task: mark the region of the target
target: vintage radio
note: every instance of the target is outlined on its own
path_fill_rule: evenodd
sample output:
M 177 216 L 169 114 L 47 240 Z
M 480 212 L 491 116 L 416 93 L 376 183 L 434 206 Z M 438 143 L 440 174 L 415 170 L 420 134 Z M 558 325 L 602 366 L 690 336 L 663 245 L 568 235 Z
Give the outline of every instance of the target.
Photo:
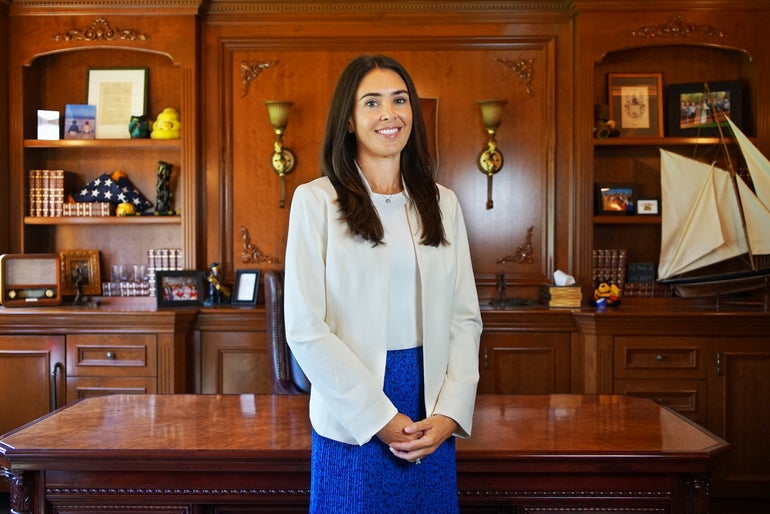
M 5 254 L 0 256 L 0 303 L 7 307 L 50 305 L 57 305 L 61 303 L 59 256 L 55 254 Z

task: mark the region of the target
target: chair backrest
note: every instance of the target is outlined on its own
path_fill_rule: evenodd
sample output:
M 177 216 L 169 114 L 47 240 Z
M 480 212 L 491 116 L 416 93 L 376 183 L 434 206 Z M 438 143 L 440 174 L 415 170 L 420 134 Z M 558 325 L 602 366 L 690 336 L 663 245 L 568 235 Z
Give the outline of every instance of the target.
M 265 295 L 268 342 L 271 354 L 271 375 L 274 394 L 308 394 L 310 390 L 310 383 L 291 352 L 286 339 L 284 319 L 284 308 L 283 285 L 284 274 L 282 270 L 270 270 L 265 273 Z

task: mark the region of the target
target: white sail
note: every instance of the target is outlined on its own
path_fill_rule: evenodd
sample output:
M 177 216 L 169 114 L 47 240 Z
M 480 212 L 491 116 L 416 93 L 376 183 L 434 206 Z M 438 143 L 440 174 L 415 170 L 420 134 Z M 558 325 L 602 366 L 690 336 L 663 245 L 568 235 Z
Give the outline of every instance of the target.
M 665 279 L 740 255 L 748 250 L 741 223 L 739 207 L 733 189 L 729 173 L 713 165 L 708 165 L 661 149 L 662 226 L 661 231 L 661 252 L 658 273 L 660 279 Z
M 770 254 L 770 162 L 751 142 L 740 130 L 731 119 L 727 118 L 735 138 L 738 143 L 750 173 L 756 194 L 748 187 L 742 179 L 738 179 L 739 192 L 746 220 L 746 228 L 749 238 L 750 251 L 756 255 Z

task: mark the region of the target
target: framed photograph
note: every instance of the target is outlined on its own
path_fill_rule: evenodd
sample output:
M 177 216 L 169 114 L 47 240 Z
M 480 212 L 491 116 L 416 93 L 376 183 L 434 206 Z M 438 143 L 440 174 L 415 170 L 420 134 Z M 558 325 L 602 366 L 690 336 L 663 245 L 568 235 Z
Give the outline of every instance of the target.
M 247 270 L 236 270 L 236 274 L 231 303 L 232 305 L 255 306 L 257 302 L 257 298 L 260 278 L 260 270 Z
M 625 215 L 634 214 L 635 210 L 635 190 L 633 185 L 627 184 L 596 184 L 596 211 L 597 215 Z
M 93 105 L 67 104 L 65 107 L 65 126 L 64 139 L 94 139 L 95 135 L 96 107 Z
M 659 203 L 657 199 L 638 199 L 636 205 L 636 213 L 640 215 L 660 215 L 659 207 Z
M 742 86 L 740 81 L 723 81 L 709 83 L 701 82 L 669 85 L 667 89 L 668 102 L 667 115 L 667 135 L 674 137 L 719 137 L 718 123 L 724 127 L 728 126 L 724 116 L 729 116 L 738 127 L 742 128 L 743 101 L 742 96 Z M 728 132 L 727 137 L 733 137 Z
M 96 106 L 96 130 L 95 135 L 97 139 L 130 139 L 128 125 L 132 115 L 144 115 L 146 110 L 148 81 L 148 68 L 90 68 L 87 72 L 87 103 Z
M 80 285 L 82 293 L 86 295 L 101 295 L 100 254 L 99 250 L 64 250 L 59 253 L 60 260 L 61 286 L 62 295 L 75 295 L 78 290 L 78 285 Z
M 610 119 L 615 121 L 621 137 L 638 136 L 660 137 L 664 136 L 662 90 L 662 73 L 608 73 L 608 92 L 610 112 Z
M 165 270 L 163 271 L 156 271 L 156 289 L 157 303 L 158 307 L 203 306 L 206 289 L 204 285 L 205 273 L 200 271 L 184 270 L 175 270 L 173 271 Z

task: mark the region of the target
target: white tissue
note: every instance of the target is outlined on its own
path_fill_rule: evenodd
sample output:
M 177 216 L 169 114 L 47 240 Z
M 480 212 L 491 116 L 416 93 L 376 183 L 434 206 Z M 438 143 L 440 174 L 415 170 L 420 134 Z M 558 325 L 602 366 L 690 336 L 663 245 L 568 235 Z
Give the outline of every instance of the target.
M 560 270 L 556 270 L 553 275 L 554 281 L 555 286 L 567 286 L 574 285 L 576 282 L 573 276 L 569 275 L 565 273 Z

